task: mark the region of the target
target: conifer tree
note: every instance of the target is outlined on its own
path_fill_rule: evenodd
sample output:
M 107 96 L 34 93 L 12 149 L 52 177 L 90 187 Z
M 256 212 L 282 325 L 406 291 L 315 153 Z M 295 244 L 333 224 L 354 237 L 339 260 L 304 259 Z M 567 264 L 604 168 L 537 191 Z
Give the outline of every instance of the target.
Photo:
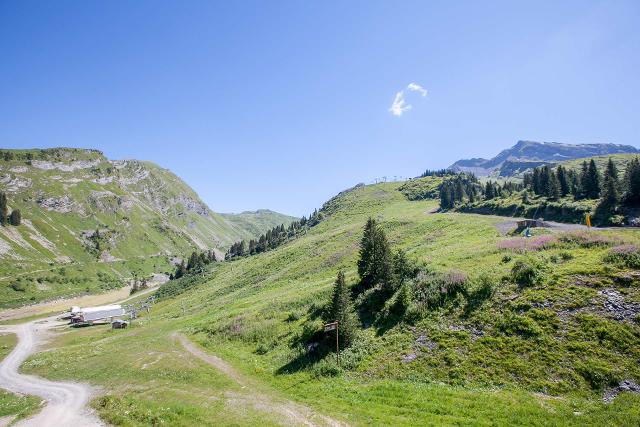
M 374 219 L 369 218 L 365 226 L 363 236 L 360 245 L 360 258 L 358 262 L 358 272 L 361 280 L 360 281 L 362 287 L 368 289 L 376 285 L 381 284 L 387 291 L 392 285 L 392 274 L 391 255 L 389 245 L 385 235 Z
M 494 198 L 496 196 L 495 191 L 495 189 L 493 184 L 491 181 L 487 181 L 486 185 L 485 186 L 485 199 L 489 200 Z
M 21 213 L 19 209 L 14 209 L 11 214 L 10 219 L 10 221 L 11 225 L 15 226 L 19 226 L 21 223 Z
M 549 178 L 547 196 L 550 199 L 555 200 L 559 199 L 560 195 L 561 195 L 560 186 L 559 182 L 555 174 L 551 173 L 551 171 L 549 171 Z
M 625 198 L 625 204 L 629 206 L 636 206 L 640 205 L 640 160 L 636 157 L 630 161 L 626 168 L 624 179 Z
M 347 348 L 353 341 L 357 331 L 358 323 L 353 303 L 350 294 L 350 290 L 346 283 L 344 274 L 341 270 L 337 276 L 336 281 L 334 285 L 332 299 L 327 321 L 338 321 L 339 340 L 340 348 Z
M 568 195 L 571 192 L 569 180 L 566 169 L 561 165 L 559 165 L 556 170 L 556 176 L 559 186 L 560 193 L 563 197 Z
M 5 193 L 4 192 L 0 192 L 0 225 L 6 226 L 8 222 L 8 215 L 7 198 Z
M 592 158 L 589 163 L 586 183 L 587 185 L 585 191 L 587 197 L 591 199 L 595 199 L 599 198 L 600 194 L 600 179 L 598 170 L 595 162 Z
M 587 193 L 588 193 L 590 188 L 589 175 L 589 167 L 586 161 L 583 161 L 581 168 L 580 176 L 579 181 L 580 192 L 578 193 L 579 198 L 583 198 L 587 197 Z

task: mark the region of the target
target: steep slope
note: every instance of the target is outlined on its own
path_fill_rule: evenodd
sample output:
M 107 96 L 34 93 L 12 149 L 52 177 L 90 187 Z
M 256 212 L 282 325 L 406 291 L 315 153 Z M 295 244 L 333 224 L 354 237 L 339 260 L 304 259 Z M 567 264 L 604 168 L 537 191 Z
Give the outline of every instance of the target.
M 243 222 L 233 222 L 233 217 L 225 217 L 212 211 L 185 182 L 169 171 L 149 162 L 133 160 L 110 161 L 99 151 L 61 148 L 42 150 L 0 150 L 0 190 L 7 193 L 10 209 L 21 209 L 23 222 L 19 227 L 0 227 L 0 299 L 3 303 L 46 298 L 71 292 L 75 289 L 103 289 L 121 285 L 127 276 L 169 270 L 172 257 L 181 257 L 195 249 L 223 249 L 232 243 L 260 231 L 263 224 L 257 221 L 248 230 Z M 108 275 L 97 280 L 97 272 Z M 64 267 L 64 274 L 59 274 L 57 267 Z M 82 271 L 87 274 L 73 274 Z
M 232 214 L 224 213 L 220 214 L 234 229 L 244 240 L 246 240 L 262 234 L 268 230 L 279 225 L 289 226 L 297 218 L 287 215 L 282 214 L 266 209 L 261 209 L 256 211 L 247 211 L 236 214 Z
M 220 388 L 205 385 L 198 379 L 212 370 L 194 367 L 172 344 L 171 351 L 162 350 L 173 330 L 182 330 L 240 371 L 333 418 L 357 425 L 603 425 L 638 425 L 640 396 L 624 392 L 607 405 L 601 399 L 616 395 L 621 381 L 640 383 L 640 342 L 638 273 L 618 253 L 637 253 L 640 237 L 634 230 L 611 230 L 577 234 L 551 229 L 529 240 L 504 236 L 500 230 L 505 218 L 455 213 L 434 213 L 435 200 L 409 201 L 400 191 L 402 182 L 358 187 L 329 201 L 323 210 L 323 220 L 304 235 L 272 251 L 213 266 L 205 276 L 191 276 L 163 285 L 184 292 L 153 307 L 153 322 L 116 336 L 98 329 L 68 334 L 58 342 L 65 347 L 37 355 L 24 369 L 53 378 L 78 379 L 109 386 L 110 393 L 95 405 L 103 417 L 136 424 L 136 415 L 163 407 L 154 414 L 170 423 L 173 414 L 181 414 L 184 424 L 216 419 L 216 409 L 206 402 L 220 399 Z M 401 248 L 426 271 L 445 273 L 450 280 L 434 290 L 419 278 L 412 289 L 409 315 L 392 322 L 373 323 L 365 316 L 357 343 L 341 354 L 342 369 L 337 367 L 331 346 L 315 351 L 322 338 L 322 315 L 338 270 L 344 270 L 351 286 L 357 281 L 357 261 L 363 226 L 369 216 L 379 220 L 393 248 Z M 522 263 L 531 264 L 536 281 L 525 284 L 517 274 Z M 95 366 L 125 366 L 110 375 L 95 375 Z M 423 299 L 432 293 L 441 294 L 442 306 L 427 305 Z M 85 357 L 87 348 L 98 345 L 104 351 L 92 358 Z M 113 356 L 119 348 L 128 348 L 127 363 Z M 453 294 L 448 291 L 450 284 L 461 283 L 463 291 Z M 222 396 L 224 409 L 234 406 Z M 188 374 L 178 374 L 180 365 Z
M 510 176 L 517 172 L 527 168 L 538 166 L 543 163 L 555 163 L 567 160 L 612 154 L 629 153 L 639 153 L 638 149 L 632 146 L 615 144 L 570 144 L 551 142 L 518 141 L 513 147 L 502 151 L 496 156 L 490 159 L 477 158 L 457 161 L 448 168 L 455 171 L 471 172 L 479 176 L 494 174 L 502 176 Z

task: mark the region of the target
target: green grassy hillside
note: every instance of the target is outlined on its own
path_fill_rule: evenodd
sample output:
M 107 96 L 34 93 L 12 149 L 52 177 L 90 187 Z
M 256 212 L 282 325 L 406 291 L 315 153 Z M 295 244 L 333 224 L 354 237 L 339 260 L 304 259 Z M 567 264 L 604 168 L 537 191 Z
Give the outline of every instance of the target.
M 235 404 L 228 396 L 234 389 L 219 379 L 203 380 L 220 373 L 193 361 L 169 336 L 179 329 L 261 385 L 267 395 L 274 394 L 302 403 L 324 414 L 357 425 L 637 425 L 640 421 L 640 396 L 624 392 L 606 405 L 602 396 L 612 396 L 621 380 L 640 382 L 640 292 L 637 275 L 640 234 L 635 230 L 576 232 L 541 230 L 532 239 L 504 236 L 505 218 L 461 213 L 434 213 L 436 201 L 409 201 L 400 191 L 402 182 L 358 187 L 333 199 L 324 207 L 324 220 L 297 239 L 269 252 L 215 265 L 203 277 L 187 277 L 165 285 L 175 296 L 157 304 L 150 315 L 123 333 L 96 328 L 68 331 L 54 343 L 55 349 L 35 356 L 26 363 L 24 370 L 53 378 L 71 378 L 105 386 L 108 395 L 93 402 L 101 416 L 120 425 L 147 425 L 151 413 L 156 421 L 232 425 L 227 412 L 216 418 L 221 398 L 227 411 Z M 412 316 L 390 323 L 362 324 L 357 341 L 341 355 L 342 368 L 337 368 L 333 353 L 315 355 L 308 351 L 309 338 L 322 336 L 320 314 L 328 300 L 337 271 L 344 270 L 351 285 L 357 281 L 356 265 L 362 229 L 369 216 L 378 219 L 394 248 L 401 248 L 424 269 L 457 276 L 466 289 L 433 308 L 420 307 L 419 288 L 414 289 Z
M 110 161 L 96 150 L 66 149 L 39 150 L 0 150 L 0 190 L 7 193 L 10 209 L 21 209 L 23 221 L 19 227 L 0 227 L 0 306 L 14 305 L 82 292 L 93 292 L 120 286 L 131 276 L 172 270 L 171 260 L 185 256 L 195 249 L 227 248 L 231 243 L 268 228 L 276 215 L 270 212 L 263 221 L 258 212 L 251 223 L 242 217 L 240 221 L 212 212 L 190 187 L 174 174 L 152 163 L 133 160 Z

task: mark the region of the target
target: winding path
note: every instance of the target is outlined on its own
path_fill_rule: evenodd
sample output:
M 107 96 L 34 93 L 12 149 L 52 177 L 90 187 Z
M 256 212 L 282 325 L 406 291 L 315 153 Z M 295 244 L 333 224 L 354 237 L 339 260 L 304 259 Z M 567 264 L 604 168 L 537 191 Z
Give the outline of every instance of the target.
M 0 387 L 15 393 L 34 395 L 46 400 L 48 404 L 36 415 L 15 425 L 19 426 L 56 427 L 69 426 L 105 426 L 98 417 L 94 415 L 87 409 L 87 405 L 92 395 L 93 389 L 87 385 L 69 382 L 54 382 L 30 375 L 25 375 L 18 372 L 20 366 L 30 355 L 37 351 L 48 329 L 61 324 L 53 318 L 35 321 L 13 326 L 0 326 L 0 332 L 16 333 L 18 339 L 18 343 L 11 353 L 0 363 Z

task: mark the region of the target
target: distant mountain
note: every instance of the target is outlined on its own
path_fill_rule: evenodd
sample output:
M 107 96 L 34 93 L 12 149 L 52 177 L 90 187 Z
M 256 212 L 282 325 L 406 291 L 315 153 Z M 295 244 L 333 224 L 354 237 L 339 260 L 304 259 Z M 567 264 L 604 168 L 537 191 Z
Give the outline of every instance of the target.
M 283 214 L 266 209 L 260 209 L 256 211 L 246 211 L 241 213 L 235 214 L 222 213 L 221 216 L 234 227 L 238 234 L 244 234 L 244 239 L 249 239 L 258 235 L 263 234 L 267 230 L 283 224 L 288 226 L 298 218 Z
M 195 250 L 214 250 L 220 257 L 233 242 L 257 236 L 276 225 L 289 222 L 289 217 L 265 210 L 235 215 L 222 215 L 212 211 L 186 183 L 173 173 L 150 162 L 135 160 L 110 160 L 97 150 L 62 148 L 49 149 L 17 150 L 0 149 L 0 191 L 7 193 L 10 209 L 21 209 L 23 224 L 17 227 L 0 227 L 0 302 L 34 296 L 36 300 L 74 292 L 80 288 L 110 287 L 111 279 L 117 277 L 121 284 L 128 277 L 172 270 L 171 263 Z M 17 277 L 22 277 L 28 292 L 17 292 L 2 286 Z M 56 266 L 64 267 L 65 277 L 47 276 L 45 272 L 35 276 L 28 272 L 53 270 Z M 104 278 L 107 273 L 112 278 L 96 280 L 98 271 Z
M 478 176 L 496 175 L 505 176 L 511 176 L 526 169 L 548 163 L 555 163 L 573 159 L 623 153 L 636 153 L 640 152 L 637 148 L 628 145 L 610 144 L 570 144 L 550 142 L 518 141 L 514 146 L 501 152 L 496 156 L 490 159 L 476 158 L 460 160 L 451 165 L 449 169 L 456 171 L 472 172 Z

